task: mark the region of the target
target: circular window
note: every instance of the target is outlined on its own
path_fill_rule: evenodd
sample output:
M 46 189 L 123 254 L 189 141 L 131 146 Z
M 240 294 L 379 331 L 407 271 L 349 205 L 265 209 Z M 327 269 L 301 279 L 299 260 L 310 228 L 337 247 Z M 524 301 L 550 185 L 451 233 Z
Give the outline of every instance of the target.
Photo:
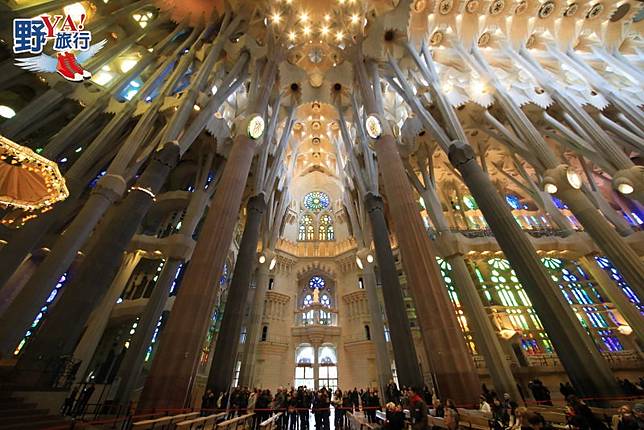
M 309 288 L 312 289 L 316 289 L 320 290 L 325 288 L 325 279 L 319 276 L 313 276 L 309 281 Z

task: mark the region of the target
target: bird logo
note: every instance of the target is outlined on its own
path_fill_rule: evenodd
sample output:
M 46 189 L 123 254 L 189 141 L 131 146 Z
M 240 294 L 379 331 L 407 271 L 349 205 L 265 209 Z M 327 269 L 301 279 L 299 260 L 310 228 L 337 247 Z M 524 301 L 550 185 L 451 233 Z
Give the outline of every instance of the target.
M 86 50 L 79 52 L 77 56 L 71 51 L 57 52 L 56 57 L 45 54 L 41 54 L 35 57 L 21 58 L 16 58 L 15 65 L 21 68 L 32 72 L 47 73 L 57 73 L 65 79 L 74 82 L 81 82 L 92 77 L 92 74 L 82 66 L 86 63 L 104 47 L 108 40 L 104 40 L 92 45 Z

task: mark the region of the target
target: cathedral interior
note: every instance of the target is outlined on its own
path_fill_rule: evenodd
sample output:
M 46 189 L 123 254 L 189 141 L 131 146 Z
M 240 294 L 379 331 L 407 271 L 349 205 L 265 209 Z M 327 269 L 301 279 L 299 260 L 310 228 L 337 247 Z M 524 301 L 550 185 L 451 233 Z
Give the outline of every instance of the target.
M 206 388 L 220 393 L 235 387 L 377 388 L 382 391 L 392 379 L 402 386 L 425 386 L 460 405 L 478 405 L 482 383 L 514 398 L 531 398 L 529 383 L 538 378 L 555 394 L 561 382 L 570 382 L 580 397 L 598 401 L 622 396 L 619 380 L 644 377 L 644 13 L 642 0 L 37 0 L 3 0 L 0 11 L 0 393 L 16 393 L 56 413 L 73 387 L 96 386 L 92 403 L 127 404 L 140 411 L 197 407 Z M 51 40 L 36 61 L 16 52 L 16 18 L 69 15 L 93 35 L 89 51 L 49 73 L 42 64 L 57 57 Z

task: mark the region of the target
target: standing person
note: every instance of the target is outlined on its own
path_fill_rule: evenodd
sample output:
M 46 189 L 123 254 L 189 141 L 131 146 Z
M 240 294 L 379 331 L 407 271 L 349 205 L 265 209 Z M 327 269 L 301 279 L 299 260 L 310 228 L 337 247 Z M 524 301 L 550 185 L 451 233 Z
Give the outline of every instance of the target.
M 365 391 L 361 388 L 359 393 L 360 399 L 360 401 L 362 409 L 364 416 L 368 418 L 366 411 L 367 411 L 368 399 L 368 395 L 369 395 L 368 391 L 369 390 Z
M 343 425 L 343 427 L 350 429 L 350 423 L 348 414 L 352 409 L 351 391 L 344 393 L 342 405 L 344 414 L 343 415 L 344 420 Z
M 248 413 L 254 413 L 252 421 L 251 430 L 255 430 L 258 426 L 257 419 L 258 421 L 258 416 L 255 412 L 255 408 L 257 399 L 257 388 L 253 388 L 249 395 L 248 400 Z
M 375 388 L 371 388 L 368 398 L 368 407 L 369 407 L 368 411 L 371 423 L 377 423 L 377 418 L 376 411 L 380 409 L 380 399 L 378 394 L 378 390 Z
M 343 429 L 345 411 L 343 408 L 343 400 L 344 396 L 340 388 L 337 388 L 333 395 L 334 417 L 334 423 L 335 429 Z
M 310 401 L 307 402 L 308 394 L 303 386 L 299 386 L 297 392 L 297 399 L 296 403 L 298 411 L 301 430 L 308 430 L 309 422 L 308 420 L 309 416 Z
M 351 398 L 354 412 L 358 410 L 359 410 L 359 395 L 358 391 L 356 387 L 354 387 L 354 389 L 351 393 Z
M 428 427 L 428 409 L 427 405 L 423 399 L 420 395 L 420 389 L 414 388 L 410 388 L 408 391 L 410 398 L 409 397 L 410 409 L 410 414 L 412 421 L 412 426 L 413 430 L 426 430 Z
M 397 385 L 396 384 L 392 378 L 387 386 L 385 395 L 385 399 L 388 403 L 391 402 L 397 405 L 400 401 L 400 392 Z
M 321 391 L 316 391 L 318 392 L 314 392 L 313 396 L 312 405 L 312 410 L 314 417 L 315 425 L 315 429 L 317 430 L 321 430 L 321 417 L 320 413 L 321 407 L 320 401 Z
M 214 407 L 215 397 L 213 391 L 209 388 L 208 388 L 202 397 L 201 410 L 201 415 L 204 416 L 208 415 L 208 414 Z
M 454 403 L 451 399 L 447 399 L 445 406 L 445 418 L 444 418 L 446 426 L 448 430 L 455 430 L 459 428 L 459 424 L 460 418 L 459 414 Z
M 319 402 L 318 407 L 320 411 L 319 414 L 321 427 L 317 430 L 330 430 L 330 424 L 329 420 L 330 416 L 330 402 L 327 390 L 323 388 L 319 397 Z
M 287 409 L 289 424 L 289 430 L 296 430 L 297 428 L 298 417 L 297 410 L 297 395 L 292 387 L 287 397 Z

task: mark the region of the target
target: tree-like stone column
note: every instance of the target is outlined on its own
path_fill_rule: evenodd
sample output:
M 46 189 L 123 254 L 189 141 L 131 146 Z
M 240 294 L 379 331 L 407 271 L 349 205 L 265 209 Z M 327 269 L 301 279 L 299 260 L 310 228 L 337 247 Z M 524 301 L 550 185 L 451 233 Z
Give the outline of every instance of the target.
M 389 238 L 389 232 L 384 213 L 384 203 L 381 197 L 373 194 L 368 194 L 365 199 L 365 204 L 369 217 L 380 276 L 387 320 L 390 333 L 399 384 L 403 386 L 423 386 L 423 378 L 416 353 L 398 274 Z
M 89 315 L 107 291 L 115 275 L 122 263 L 124 252 L 153 202 L 154 197 L 179 159 L 179 148 L 176 143 L 170 142 L 157 151 L 137 182 L 123 201 L 110 215 L 113 222 L 105 222 L 96 233 L 96 239 L 87 254 L 78 273 L 73 278 L 60 299 L 30 345 L 20 358 L 16 366 L 17 374 L 20 378 L 19 382 L 28 386 L 50 386 L 52 379 L 55 375 L 51 366 L 57 364 L 61 356 L 67 356 L 71 354 L 83 331 Z
M 427 355 L 437 382 L 439 395 L 451 398 L 458 403 L 477 405 L 480 382 L 470 353 L 467 348 L 451 302 L 444 286 L 432 251 L 429 237 L 425 229 L 399 154 L 394 137 L 387 131 L 374 144 L 386 194 L 394 223 L 394 227 L 402 254 L 404 267 L 409 280 Z
M 242 325 L 244 318 L 244 309 L 247 299 L 254 267 L 257 256 L 257 247 L 261 224 L 267 206 L 264 194 L 259 194 L 250 198 L 247 204 L 247 216 L 234 269 L 231 283 L 225 304 L 223 318 L 215 344 L 213 360 L 208 379 L 207 386 L 215 393 L 227 392 L 231 385 L 234 367 L 236 363 Z
M 254 379 L 255 365 L 256 359 L 255 354 L 260 334 L 260 330 L 264 309 L 266 294 L 270 277 L 268 265 L 274 255 L 272 252 L 264 251 L 263 254 L 266 259 L 265 263 L 260 264 L 256 272 L 256 280 L 255 293 L 250 316 L 248 319 L 248 327 L 246 340 L 242 357 L 242 364 L 240 369 L 239 382 L 239 386 L 252 386 Z
M 552 283 L 535 250 L 506 207 L 505 203 L 497 192 L 489 178 L 476 162 L 474 153 L 469 145 L 456 141 L 450 147 L 448 155 L 451 163 L 458 170 L 482 211 L 497 241 L 516 272 L 545 328 L 567 373 L 579 394 L 586 397 L 600 397 L 617 394 L 619 392 L 614 376 L 589 336 L 583 330 L 572 310 Z
M 55 253 L 61 252 L 61 254 L 48 256 L 0 317 L 0 354 L 4 354 L 15 346 L 31 322 L 52 288 L 52 270 L 42 265 L 55 265 L 58 269 L 54 275 L 60 277 L 72 262 L 81 246 L 76 229 L 88 224 L 96 225 L 109 206 L 125 191 L 126 183 L 122 177 L 115 175 L 107 175 L 100 179 L 98 186 L 91 192 L 91 197 L 78 214 L 77 218 L 63 235 L 64 240 L 59 240 L 53 248 Z M 70 242 L 75 244 L 74 250 L 69 251 Z M 63 293 L 67 293 L 68 287 Z
M 359 252 L 358 255 L 362 262 L 364 267 L 363 272 L 363 280 L 367 294 L 368 304 L 371 320 L 370 335 L 375 347 L 376 368 L 381 396 L 381 401 L 385 402 L 385 397 L 387 386 L 390 380 L 393 380 L 393 376 L 388 352 L 383 319 L 380 305 L 380 301 L 378 297 L 376 277 L 373 263 L 369 262 L 369 251 L 365 249 Z M 410 347 L 414 353 L 413 343 Z
M 213 199 L 188 268 L 175 301 L 171 315 L 154 358 L 151 369 L 139 402 L 138 410 L 148 410 L 152 408 L 180 408 L 188 403 L 203 343 L 215 301 L 219 292 L 218 283 L 233 235 L 245 186 L 257 143 L 245 134 L 239 134 L 235 138 L 216 193 Z

